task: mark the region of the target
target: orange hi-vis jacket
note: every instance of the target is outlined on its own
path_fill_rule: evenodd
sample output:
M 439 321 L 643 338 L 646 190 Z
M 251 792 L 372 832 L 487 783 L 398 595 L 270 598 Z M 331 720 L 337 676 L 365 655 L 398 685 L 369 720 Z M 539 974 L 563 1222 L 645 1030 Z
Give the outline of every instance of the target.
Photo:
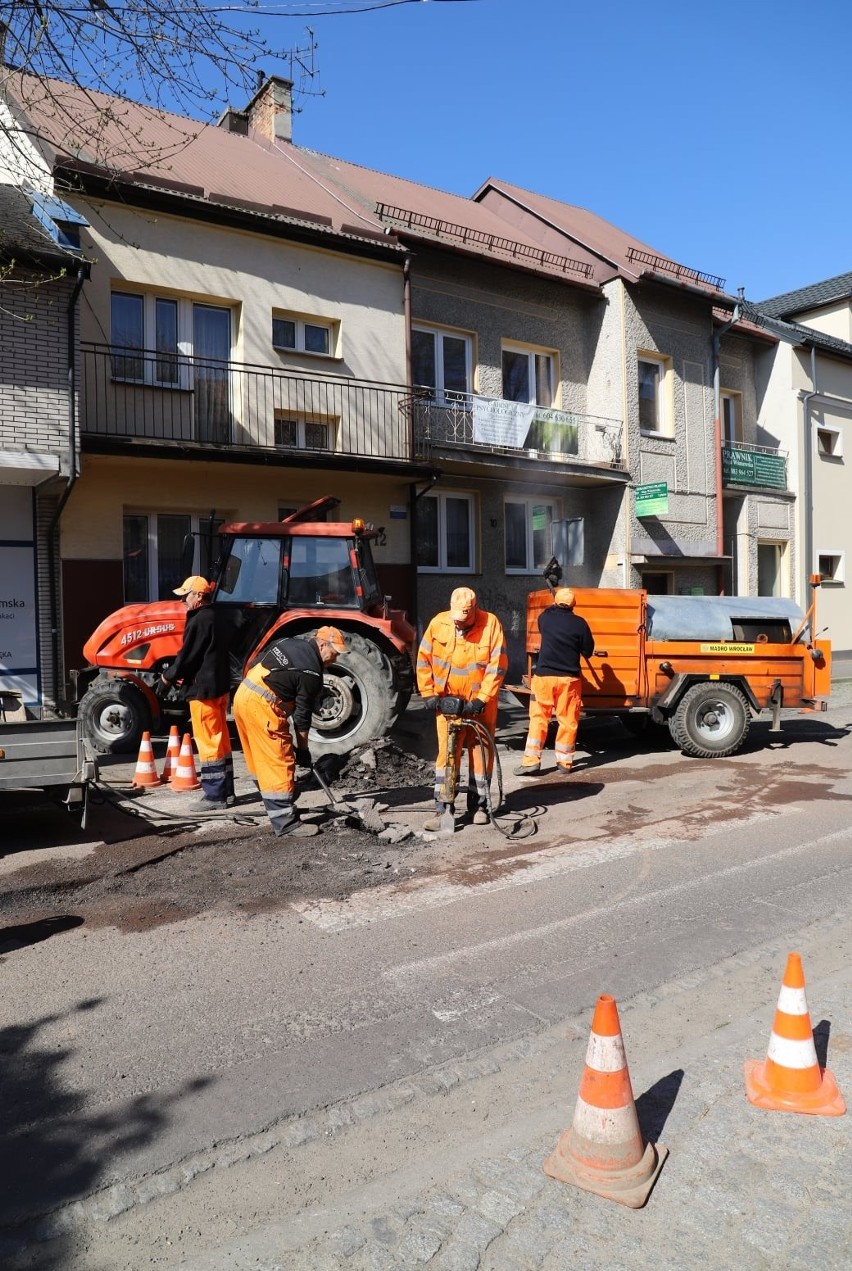
M 458 632 L 448 611 L 440 613 L 433 618 L 426 629 L 418 652 L 417 665 L 417 689 L 423 697 L 457 695 L 466 700 L 478 698 L 485 703 L 496 702 L 508 665 L 504 634 L 501 624 L 494 614 L 478 609 L 473 625 L 467 631 Z

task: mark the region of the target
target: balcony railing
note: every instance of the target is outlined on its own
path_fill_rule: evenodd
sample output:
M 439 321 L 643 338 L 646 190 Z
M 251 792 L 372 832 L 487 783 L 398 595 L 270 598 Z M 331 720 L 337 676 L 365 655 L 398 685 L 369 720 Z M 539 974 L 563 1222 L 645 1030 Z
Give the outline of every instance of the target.
M 289 454 L 305 452 L 328 457 L 335 455 L 393 461 L 411 460 L 409 393 L 404 387 L 344 377 L 292 374 L 275 368 L 179 355 L 166 355 L 83 343 L 80 430 L 84 440 L 95 436 L 189 447 L 260 450 Z
M 760 487 L 787 490 L 787 452 L 779 449 L 725 441 L 722 446 L 722 463 L 723 485 L 731 486 Z
M 446 394 L 440 399 L 425 391 L 415 393 L 410 400 L 415 453 L 418 458 L 433 459 L 436 450 L 464 450 L 472 455 L 495 454 L 524 456 L 555 463 L 574 463 L 624 470 L 621 421 L 494 399 L 487 399 L 460 393 Z

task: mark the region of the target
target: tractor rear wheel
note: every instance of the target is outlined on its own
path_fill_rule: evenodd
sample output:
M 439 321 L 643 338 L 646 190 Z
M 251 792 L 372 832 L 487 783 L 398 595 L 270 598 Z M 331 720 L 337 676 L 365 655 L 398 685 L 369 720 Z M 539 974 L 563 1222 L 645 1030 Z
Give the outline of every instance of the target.
M 362 744 L 383 736 L 389 729 L 396 715 L 397 695 L 393 688 L 393 678 L 389 661 L 374 643 L 357 634 L 347 633 L 347 651 L 324 671 L 324 692 L 319 706 L 313 715 L 309 741 L 314 757 L 324 754 L 344 754 Z
M 718 682 L 702 682 L 690 687 L 680 701 L 669 723 L 670 732 L 676 744 L 684 754 L 700 758 L 723 757 L 737 752 L 746 740 L 750 725 L 750 713 L 748 703 L 743 693 L 736 685 Z

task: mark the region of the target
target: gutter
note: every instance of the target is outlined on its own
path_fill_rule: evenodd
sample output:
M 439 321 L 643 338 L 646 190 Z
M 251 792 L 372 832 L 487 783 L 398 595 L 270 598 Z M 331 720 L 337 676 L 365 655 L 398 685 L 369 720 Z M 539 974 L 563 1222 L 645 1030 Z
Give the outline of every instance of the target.
M 76 450 L 77 428 L 77 389 L 75 323 L 77 302 L 84 283 L 91 273 L 88 263 L 79 263 L 77 272 L 76 282 L 67 306 L 67 364 L 69 437 L 68 478 L 64 490 L 47 529 L 47 547 L 50 601 L 50 610 L 54 709 L 57 705 L 60 694 L 60 637 L 59 592 L 57 578 L 58 532 L 60 518 L 78 478 Z
M 816 350 L 813 343 L 810 348 L 811 364 L 811 390 L 800 390 L 799 397 L 802 404 L 803 444 L 803 500 L 804 506 L 803 529 L 803 546 L 804 566 L 801 596 L 808 598 L 810 574 L 814 568 L 813 556 L 814 544 L 813 515 L 813 448 L 811 404 L 812 399 L 819 395 L 816 366 Z M 802 607 L 807 608 L 803 600 Z
M 721 339 L 739 319 L 741 312 L 739 303 L 735 303 L 731 318 L 720 328 L 714 331 L 712 337 L 712 358 L 714 405 L 715 487 L 716 509 L 716 555 L 720 558 L 724 556 L 724 523 L 723 478 L 721 452 L 722 440 L 721 417 L 720 362 Z M 723 564 L 717 567 L 717 589 L 719 595 L 724 595 Z

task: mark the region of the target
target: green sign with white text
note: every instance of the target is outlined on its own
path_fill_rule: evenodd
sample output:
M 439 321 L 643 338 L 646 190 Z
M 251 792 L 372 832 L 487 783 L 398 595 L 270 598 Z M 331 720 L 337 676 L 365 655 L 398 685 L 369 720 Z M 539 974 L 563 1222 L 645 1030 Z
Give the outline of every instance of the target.
M 637 517 L 664 515 L 668 513 L 668 488 L 666 482 L 657 482 L 636 486 L 635 491 L 635 513 Z
M 760 453 L 727 446 L 722 449 L 723 480 L 727 484 L 768 487 L 776 489 L 787 489 L 786 459 L 784 455 Z

